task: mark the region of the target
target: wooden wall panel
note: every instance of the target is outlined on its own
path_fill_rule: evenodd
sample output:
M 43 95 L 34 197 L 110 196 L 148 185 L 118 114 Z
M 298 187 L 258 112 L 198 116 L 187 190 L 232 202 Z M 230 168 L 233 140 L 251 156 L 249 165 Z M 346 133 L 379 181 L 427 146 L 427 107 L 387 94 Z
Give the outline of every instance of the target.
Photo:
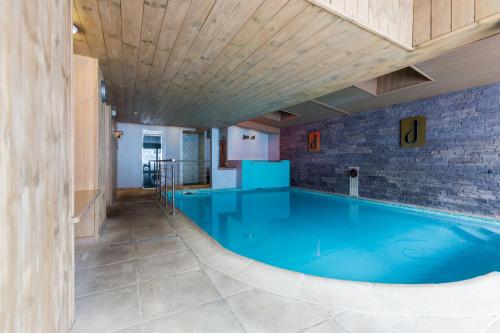
M 73 88 L 74 86 L 73 100 L 75 128 L 74 138 L 75 152 L 75 190 L 93 190 L 97 189 L 97 178 L 96 180 L 97 160 L 97 134 L 96 124 L 98 124 L 98 115 L 97 111 L 99 107 L 98 96 L 98 60 L 93 58 L 75 55 L 73 59 Z
M 493 15 L 498 15 L 500 12 L 500 0 L 414 0 L 413 44 L 414 45 L 419 45 L 432 39 L 437 38 L 466 27 Z
M 411 47 L 412 43 L 413 13 L 413 0 L 402 0 L 398 1 L 390 0 L 360 0 L 356 1 L 350 0 L 308 0 L 311 2 L 358 24 L 363 27 L 406 47 Z
M 97 59 L 75 55 L 73 59 L 74 113 L 74 152 L 75 191 L 97 190 L 101 192 L 95 201 L 88 209 L 84 216 L 75 226 L 75 234 L 77 238 L 88 237 L 98 238 L 100 228 L 105 218 L 106 204 L 106 161 L 107 157 L 105 141 L 107 136 L 106 123 L 106 105 L 100 102 L 99 89 L 100 83 L 103 78 Z
M 465 26 L 474 22 L 474 0 L 452 0 L 452 30 L 455 30 Z
M 500 12 L 500 0 L 475 0 L 475 19 L 476 21 L 487 17 L 497 13 Z
M 72 321 L 74 255 L 73 250 L 73 227 L 70 223 L 72 193 L 71 146 L 71 57 L 72 51 L 71 18 L 71 1 L 43 1 L 19 0 L 1 2 L 0 23 L 0 116 L 0 332 L 68 332 Z
M 440 36 L 451 31 L 451 25 L 452 9 L 451 0 L 432 0 L 432 7 L 431 11 L 432 15 L 431 22 L 431 37 L 432 39 Z

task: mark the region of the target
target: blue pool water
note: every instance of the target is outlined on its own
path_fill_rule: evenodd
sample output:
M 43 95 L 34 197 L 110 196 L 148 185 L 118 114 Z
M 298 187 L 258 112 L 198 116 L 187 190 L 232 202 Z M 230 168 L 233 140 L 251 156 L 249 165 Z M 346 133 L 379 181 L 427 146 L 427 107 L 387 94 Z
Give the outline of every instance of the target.
M 177 199 L 178 207 L 189 217 L 224 247 L 241 255 L 275 266 L 312 275 L 339 279 L 388 283 L 437 283 L 461 280 L 500 270 L 500 228 L 498 224 L 427 211 L 406 208 L 339 196 L 288 188 L 271 190 L 197 192 L 191 195 L 180 195 Z

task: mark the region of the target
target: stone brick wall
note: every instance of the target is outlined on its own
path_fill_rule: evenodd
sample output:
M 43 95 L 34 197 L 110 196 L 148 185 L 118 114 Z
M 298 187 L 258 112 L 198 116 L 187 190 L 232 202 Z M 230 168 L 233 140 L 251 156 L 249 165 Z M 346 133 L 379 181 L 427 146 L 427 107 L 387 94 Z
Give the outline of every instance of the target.
M 360 166 L 359 195 L 363 197 L 492 216 L 500 216 L 500 83 L 497 83 L 370 111 L 343 118 L 290 127 L 281 131 L 280 146 L 281 159 L 291 160 L 291 185 L 345 194 L 349 192 L 348 166 Z M 401 148 L 399 144 L 399 125 L 400 119 L 421 114 L 427 118 L 427 136 L 425 146 L 417 148 Z M 313 130 L 321 130 L 321 152 L 307 152 L 307 133 Z

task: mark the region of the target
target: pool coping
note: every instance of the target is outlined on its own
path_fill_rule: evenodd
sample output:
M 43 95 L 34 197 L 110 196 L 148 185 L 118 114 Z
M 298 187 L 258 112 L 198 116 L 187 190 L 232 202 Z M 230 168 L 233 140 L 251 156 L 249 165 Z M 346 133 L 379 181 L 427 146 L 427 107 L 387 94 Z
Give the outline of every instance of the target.
M 168 209 L 160 205 L 168 220 L 179 236 L 204 265 L 232 279 L 258 289 L 273 293 L 285 297 L 340 310 L 403 316 L 466 317 L 473 316 L 500 315 L 500 272 L 494 272 L 462 281 L 434 284 L 389 284 L 341 280 L 319 277 L 275 267 L 237 254 L 223 247 L 189 218 L 180 211 L 173 217 Z

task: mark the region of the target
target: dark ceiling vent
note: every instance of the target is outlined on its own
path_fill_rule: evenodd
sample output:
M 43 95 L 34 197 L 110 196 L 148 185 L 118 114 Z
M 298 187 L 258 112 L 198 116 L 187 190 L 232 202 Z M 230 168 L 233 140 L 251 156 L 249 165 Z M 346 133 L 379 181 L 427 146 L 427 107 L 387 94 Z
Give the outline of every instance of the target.
M 355 85 L 355 87 L 359 88 L 375 96 L 390 93 L 399 90 L 419 85 L 433 81 L 433 79 L 415 67 L 413 66 L 409 66 L 398 70 L 366 81 L 361 82 Z
M 299 117 L 299 115 L 285 111 L 286 110 L 279 110 L 261 116 L 265 118 L 275 121 L 279 121 L 279 122 L 293 119 Z

